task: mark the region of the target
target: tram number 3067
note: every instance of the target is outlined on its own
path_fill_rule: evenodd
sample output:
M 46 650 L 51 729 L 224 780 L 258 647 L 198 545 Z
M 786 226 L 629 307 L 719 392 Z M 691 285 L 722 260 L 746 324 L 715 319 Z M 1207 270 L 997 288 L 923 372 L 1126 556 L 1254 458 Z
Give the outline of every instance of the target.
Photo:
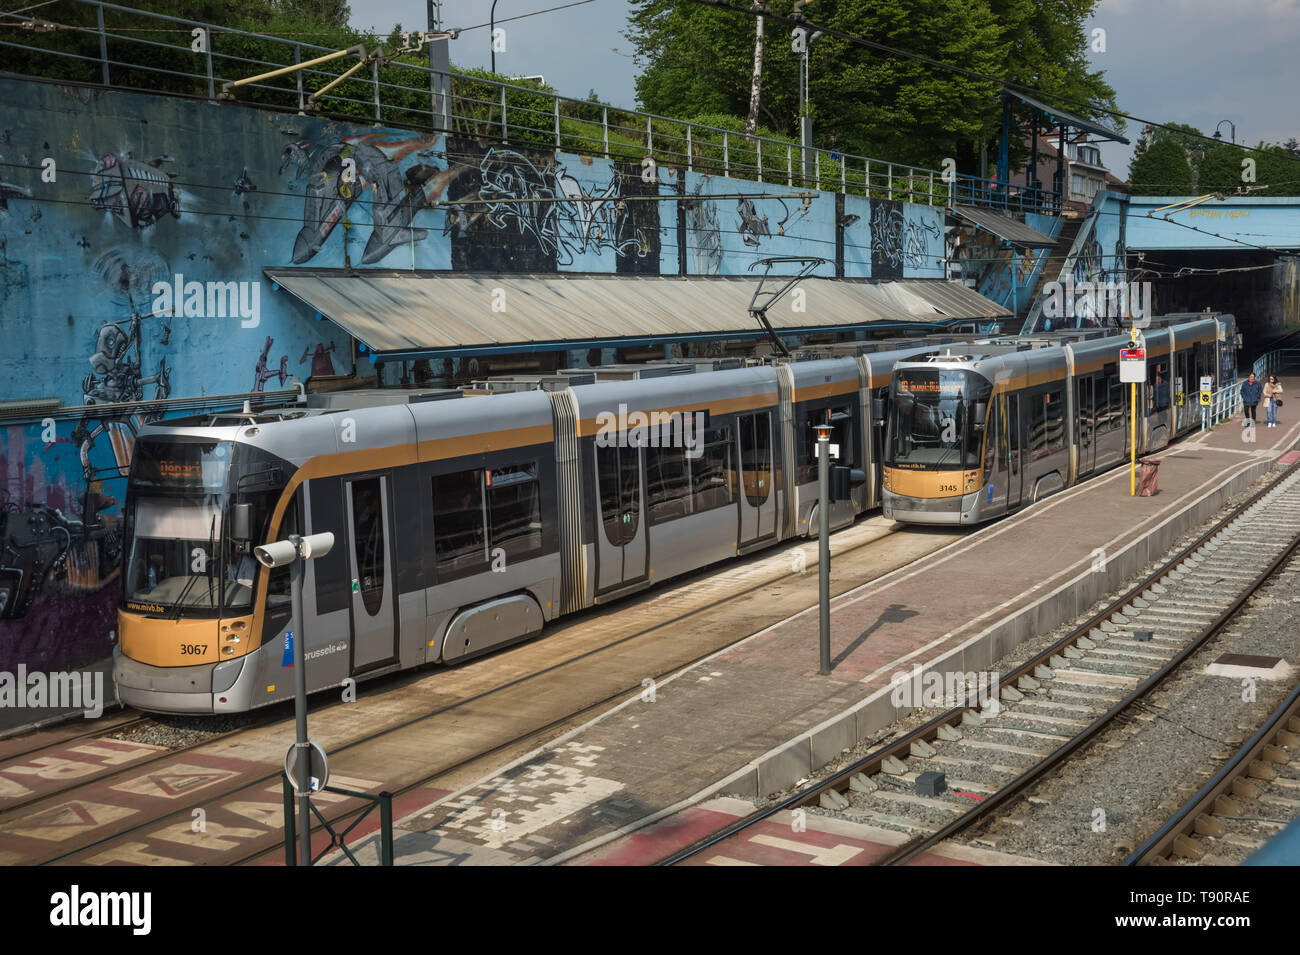
M 182 655 L 202 655 L 206 654 L 208 647 L 206 644 L 181 644 L 180 651 Z

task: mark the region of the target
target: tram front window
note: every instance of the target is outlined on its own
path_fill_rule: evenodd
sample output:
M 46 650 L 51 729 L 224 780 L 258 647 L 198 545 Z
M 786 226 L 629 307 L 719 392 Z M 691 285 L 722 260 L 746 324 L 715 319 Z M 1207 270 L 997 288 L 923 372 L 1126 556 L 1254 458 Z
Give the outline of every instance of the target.
M 254 544 L 261 541 L 271 509 L 280 493 L 278 469 L 269 483 L 247 450 L 224 442 L 166 442 L 142 438 L 137 444 L 125 508 L 127 544 L 122 603 L 126 610 L 214 617 L 224 612 L 247 613 L 252 607 L 257 568 L 252 552 Z M 235 489 L 229 488 L 233 460 L 235 473 L 242 476 Z
M 933 369 L 904 369 L 895 375 L 884 462 L 887 467 L 923 470 L 956 469 L 967 470 L 979 468 L 984 414 L 992 387 L 988 381 L 970 372 Z

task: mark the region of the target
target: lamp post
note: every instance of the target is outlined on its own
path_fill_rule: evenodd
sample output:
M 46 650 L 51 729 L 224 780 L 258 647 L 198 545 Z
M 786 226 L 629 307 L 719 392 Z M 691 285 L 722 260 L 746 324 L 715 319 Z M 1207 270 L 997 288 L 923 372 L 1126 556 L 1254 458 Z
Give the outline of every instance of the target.
M 1230 127 L 1230 141 L 1235 145 L 1235 124 L 1230 121 L 1225 119 L 1220 121 L 1216 126 L 1214 136 L 1215 140 L 1221 140 L 1221 136 L 1220 127 L 1226 122 Z
M 799 82 L 799 117 L 801 152 L 801 168 L 804 181 L 808 179 L 811 154 L 811 142 L 812 122 L 805 110 L 808 95 L 807 91 L 809 74 L 809 52 L 812 42 L 824 35 L 822 31 L 810 32 L 806 27 L 797 27 L 793 32 L 793 49 L 801 54 Z
M 491 72 L 495 75 L 495 45 L 496 41 L 495 34 L 495 10 L 498 0 L 493 0 L 490 12 L 490 33 L 491 55 Z
M 305 635 L 303 628 L 302 580 L 306 561 L 325 556 L 333 547 L 334 535 L 328 532 L 303 536 L 292 534 L 286 539 L 257 547 L 254 552 L 258 562 L 269 568 L 291 565 L 291 586 L 292 624 L 296 629 L 296 634 L 291 631 L 295 688 L 296 749 L 297 753 L 295 787 L 297 791 L 299 822 L 299 866 L 311 866 L 310 811 L 311 784 L 310 779 L 311 755 L 308 737 L 305 668 Z
M 829 541 L 830 504 L 829 457 L 830 448 L 829 441 L 834 427 L 829 423 L 813 425 L 817 435 L 819 491 L 819 615 L 820 675 L 827 675 L 831 672 L 830 649 L 829 593 L 830 546 Z

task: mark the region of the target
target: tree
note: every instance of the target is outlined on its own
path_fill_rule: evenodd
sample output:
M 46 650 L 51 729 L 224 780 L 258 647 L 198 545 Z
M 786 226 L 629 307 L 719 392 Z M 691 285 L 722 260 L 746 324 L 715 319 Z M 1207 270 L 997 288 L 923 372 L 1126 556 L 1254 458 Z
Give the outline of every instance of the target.
M 1243 185 L 1241 178 L 1242 171 L 1241 160 L 1245 154 L 1242 149 L 1228 145 L 1218 145 L 1206 150 L 1199 163 L 1199 174 L 1195 187 L 1197 193 L 1234 193 L 1239 185 Z
M 950 156 L 969 170 L 977 160 L 976 144 L 996 138 L 1002 111 L 996 95 L 1004 81 L 1042 91 L 1066 110 L 1095 116 L 1094 101 L 1113 107 L 1114 94 L 1099 72 L 1086 70 L 1084 24 L 1097 0 L 818 0 L 805 11 L 811 21 L 992 77 L 987 81 L 825 36 L 810 49 L 810 103 L 816 143 L 827 145 L 831 134 L 839 134 L 839 146 L 848 152 L 931 166 Z M 633 0 L 625 35 L 636 50 L 638 98 L 644 109 L 687 119 L 706 112 L 746 116 L 750 95 L 750 17 L 681 0 Z M 798 56 L 786 41 L 765 46 L 761 114 L 767 125 L 794 137 L 798 124 Z M 793 0 L 770 0 L 772 12 L 790 13 Z M 782 37 L 789 34 L 788 24 L 777 20 Z M 1015 159 L 1027 151 L 1017 142 Z
M 1156 138 L 1140 155 L 1134 154 L 1129 173 L 1130 191 L 1132 195 L 1151 195 L 1168 196 L 1189 195 L 1193 192 L 1192 171 L 1183 148 L 1172 137 Z

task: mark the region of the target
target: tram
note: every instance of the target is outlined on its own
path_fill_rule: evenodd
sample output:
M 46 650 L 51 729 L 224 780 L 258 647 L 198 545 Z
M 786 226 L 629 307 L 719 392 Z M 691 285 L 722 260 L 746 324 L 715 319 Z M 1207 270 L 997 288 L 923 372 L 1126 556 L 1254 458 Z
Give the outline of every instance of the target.
M 928 524 L 978 524 L 1004 515 L 1130 459 L 1130 386 L 1119 382 L 1119 349 L 1129 346 L 1129 336 L 1093 331 L 962 343 L 897 363 L 893 372 L 882 462 L 882 513 L 895 521 Z M 1144 333 L 1148 368 L 1145 383 L 1137 386 L 1137 453 L 1141 455 L 1160 449 L 1176 437 L 1200 427 L 1199 381 L 1209 376 L 1217 389 L 1235 382 L 1238 336 L 1232 315 L 1190 314 L 1156 318 Z
M 718 562 L 808 534 L 819 526 L 814 423 L 832 423 L 840 461 L 873 476 L 829 515 L 837 528 L 880 503 L 881 419 L 894 365 L 935 345 L 917 341 L 837 348 L 858 353 L 719 369 L 713 363 L 669 362 L 579 370 L 534 379 L 486 381 L 473 388 L 435 392 L 374 391 L 309 396 L 310 406 L 175 419 L 146 426 L 136 441 L 125 502 L 126 551 L 114 673 L 120 700 L 144 710 L 188 713 L 243 712 L 293 695 L 291 634 L 303 634 L 309 692 L 426 663 L 454 663 L 538 633 L 546 622 Z M 303 620 L 292 621 L 289 568 L 266 569 L 253 560 L 254 547 L 296 533 L 334 532 L 336 546 L 304 569 Z

